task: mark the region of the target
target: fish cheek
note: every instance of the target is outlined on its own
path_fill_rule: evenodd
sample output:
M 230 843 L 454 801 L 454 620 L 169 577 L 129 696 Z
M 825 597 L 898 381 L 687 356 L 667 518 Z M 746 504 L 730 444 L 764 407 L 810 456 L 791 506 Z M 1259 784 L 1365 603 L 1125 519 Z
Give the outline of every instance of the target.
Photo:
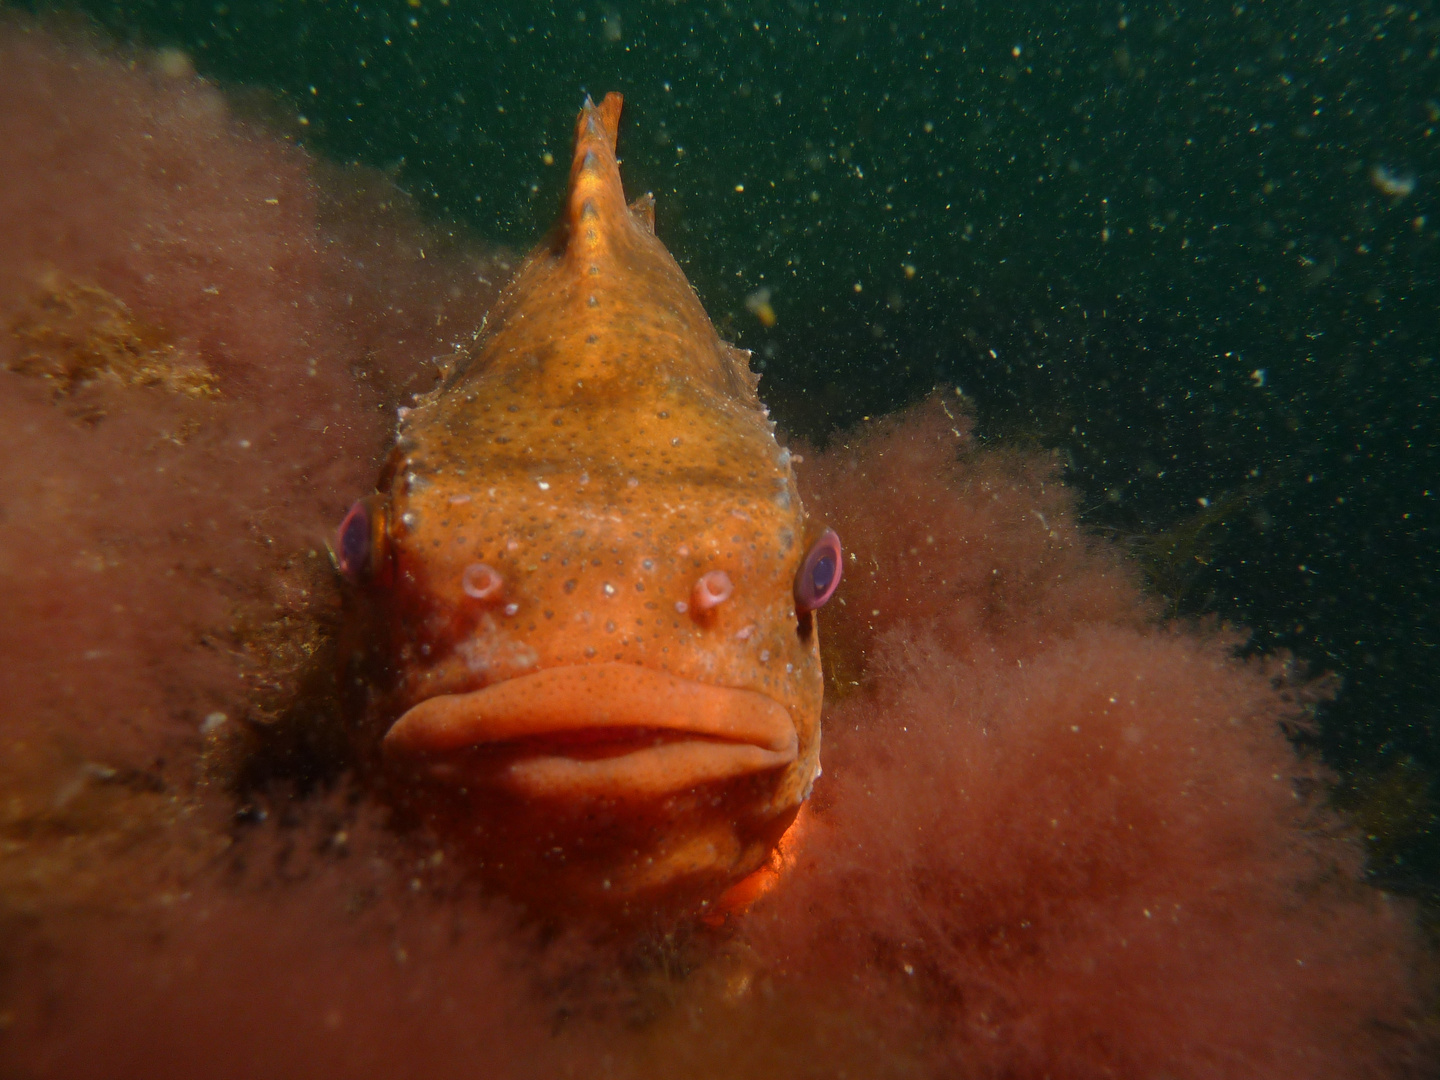
M 392 649 L 405 664 L 421 668 L 434 667 L 454 652 L 456 645 L 473 637 L 491 605 L 470 599 L 464 590 L 465 567 L 447 553 L 438 552 L 429 530 L 412 527 L 392 540 L 392 559 L 396 570 L 388 592 Z
M 794 703 L 791 707 L 797 730 L 798 760 L 790 767 L 797 790 L 794 795 L 797 802 L 807 797 L 816 774 L 820 747 L 824 684 L 819 647 L 819 629 L 816 613 L 808 612 L 797 616 L 795 627 L 794 666 L 792 692 Z

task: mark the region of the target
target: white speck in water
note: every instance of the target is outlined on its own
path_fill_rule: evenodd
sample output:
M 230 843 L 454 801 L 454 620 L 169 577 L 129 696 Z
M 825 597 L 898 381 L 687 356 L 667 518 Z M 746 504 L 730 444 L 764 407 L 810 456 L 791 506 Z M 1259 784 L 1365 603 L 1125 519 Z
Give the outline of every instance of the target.
M 1370 174 L 1374 186 L 1384 194 L 1397 202 L 1409 197 L 1414 192 L 1416 185 L 1416 177 L 1412 174 L 1394 170 L 1383 164 L 1377 163 L 1372 168 Z

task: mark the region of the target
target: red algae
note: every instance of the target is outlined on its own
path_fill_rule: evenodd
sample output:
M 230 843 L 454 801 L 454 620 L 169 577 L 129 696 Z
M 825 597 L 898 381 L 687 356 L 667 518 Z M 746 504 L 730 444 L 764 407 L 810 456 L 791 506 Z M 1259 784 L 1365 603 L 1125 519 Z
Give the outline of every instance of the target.
M 378 179 L 337 174 L 286 141 L 235 119 L 222 96 L 172 57 L 118 56 L 12 24 L 0 29 L 0 250 L 0 575 L 9 617 L 0 629 L 0 1073 L 21 1077 L 368 1076 L 1365 1077 L 1420 1075 L 1426 1066 L 1418 949 L 1408 909 L 1359 883 L 1360 849 L 1318 801 L 1324 778 L 1292 752 L 1282 726 L 1303 724 L 1327 685 L 1301 679 L 1281 660 L 1240 662 L 1232 632 L 1166 626 L 1118 551 L 1082 532 L 1053 458 L 1030 452 L 976 449 L 961 401 L 945 396 L 842 439 L 804 464 L 806 498 L 845 538 L 845 583 L 821 619 L 830 677 L 822 776 L 778 885 L 724 926 L 678 923 L 623 931 L 537 925 L 479 890 L 452 856 L 424 835 L 397 830 L 368 794 L 343 782 L 301 797 L 274 794 L 237 808 L 215 733 L 332 707 L 304 690 L 338 618 L 338 591 L 322 544 L 347 502 L 370 487 L 396 405 L 469 338 L 505 267 L 409 215 L 403 197 Z
M 247 655 L 260 626 L 314 601 L 314 581 L 326 579 L 324 539 L 349 497 L 368 486 L 400 388 L 429 389 L 423 369 L 477 322 L 491 293 L 461 261 L 417 258 L 426 236 L 412 228 L 405 249 L 376 229 L 360 245 L 341 228 L 321 229 L 318 218 L 354 219 L 378 197 L 336 196 L 317 185 L 309 157 L 292 145 L 233 119 L 217 89 L 154 58 L 107 58 L 10 24 L 0 42 L 0 316 L 0 432 L 6 538 L 0 558 L 8 616 L 0 633 L 5 736 L 61 743 L 68 756 L 145 766 L 181 747 L 194 751 L 205 716 L 236 715 L 266 659 Z
M 400 193 L 371 177 L 322 169 L 294 145 L 234 118 L 221 94 L 171 57 L 109 55 L 11 21 L 0 24 L 0 423 L 0 581 L 8 616 L 0 626 L 0 780 L 6 796 L 0 809 L 0 908 L 10 915 L 70 902 L 139 903 L 210 861 L 229 841 L 217 828 L 234 808 L 195 800 L 204 738 L 248 722 L 270 723 L 285 706 L 339 607 L 324 541 L 347 501 L 371 483 L 401 392 L 432 386 L 436 365 L 480 320 L 504 261 L 415 224 Z M 114 861 L 140 845 L 145 857 Z
M 1318 776 L 1292 751 L 1281 726 L 1302 724 L 1326 686 L 1297 680 L 1282 661 L 1239 662 L 1234 633 L 1184 630 L 1151 623 L 1134 577 L 1107 548 L 1081 534 L 1053 466 L 1037 455 L 977 453 L 937 399 L 822 455 L 810 475 L 849 548 L 846 606 L 833 628 L 858 684 L 827 714 L 826 775 L 793 866 L 743 932 L 785 987 L 843 986 L 837 997 L 951 1076 L 1358 1077 L 1402 1074 L 1416 1048 L 1415 943 L 1408 909 L 1359 883 L 1360 849 L 1318 801 Z
M 446 878 L 439 863 L 401 865 L 412 854 L 360 818 L 322 836 L 319 815 L 304 828 L 252 837 L 243 847 L 249 871 L 232 864 L 224 876 L 201 878 L 159 904 L 133 913 L 61 911 L 24 936 L 8 958 L 30 981 L 5 1014 L 14 1041 L 0 1056 L 8 1075 L 71 1077 L 125 1076 L 238 1078 L 328 1075 L 394 1077 L 417 1075 L 418 1064 L 441 1057 L 439 1076 L 473 1075 L 474 1062 L 484 1062 L 486 1076 L 535 1075 L 529 1070 L 549 1058 L 545 1010 L 516 973 L 526 938 L 472 897 L 462 905 L 440 890 Z

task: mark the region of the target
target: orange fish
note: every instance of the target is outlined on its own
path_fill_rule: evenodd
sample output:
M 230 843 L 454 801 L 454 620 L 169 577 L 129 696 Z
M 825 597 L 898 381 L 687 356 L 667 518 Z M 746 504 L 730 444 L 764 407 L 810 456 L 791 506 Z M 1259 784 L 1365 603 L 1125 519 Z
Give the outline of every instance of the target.
M 615 151 L 621 96 L 580 112 L 566 204 L 557 225 L 527 259 L 497 302 L 471 361 L 402 417 L 396 443 L 374 494 L 355 504 L 338 529 L 337 556 L 343 573 L 361 587 L 378 619 L 385 669 L 369 711 L 393 798 L 465 847 L 486 877 L 521 897 L 563 904 L 709 898 L 765 865 L 818 776 L 822 679 L 814 611 L 832 595 L 842 574 L 839 539 L 806 523 L 788 451 L 776 442 L 745 353 L 720 340 L 686 277 L 654 233 L 654 198 L 625 203 Z

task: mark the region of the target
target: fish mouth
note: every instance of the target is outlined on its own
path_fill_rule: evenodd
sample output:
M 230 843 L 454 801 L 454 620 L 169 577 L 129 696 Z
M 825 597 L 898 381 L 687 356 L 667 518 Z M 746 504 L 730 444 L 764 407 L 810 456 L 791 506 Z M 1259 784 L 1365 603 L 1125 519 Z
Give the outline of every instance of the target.
M 418 764 L 436 779 L 457 784 L 487 782 L 531 798 L 562 799 L 578 797 L 655 798 L 714 782 L 775 770 L 797 760 L 798 732 L 786 707 L 758 691 L 709 684 L 626 663 L 606 662 L 544 669 L 472 691 L 434 696 L 413 706 L 395 721 L 382 741 L 387 758 Z

